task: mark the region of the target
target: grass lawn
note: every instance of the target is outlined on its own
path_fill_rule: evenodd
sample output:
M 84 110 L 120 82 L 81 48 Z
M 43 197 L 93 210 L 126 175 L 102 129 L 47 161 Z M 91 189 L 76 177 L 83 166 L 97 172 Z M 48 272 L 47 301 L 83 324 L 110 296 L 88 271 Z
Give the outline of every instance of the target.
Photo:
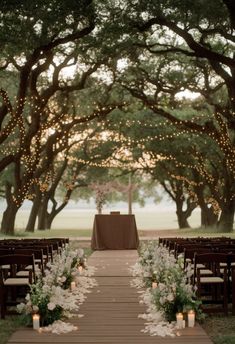
M 6 318 L 4 319 L 0 319 L 0 340 L 0 344 L 4 344 L 7 343 L 8 340 L 12 333 L 16 331 L 19 327 L 24 327 L 25 325 L 24 321 L 22 319 L 19 315 L 14 315 L 16 316 L 6 316 Z
M 221 316 L 216 316 L 210 317 L 208 316 L 202 326 L 213 341 L 213 343 L 218 344 L 235 344 L 235 316 L 227 316 L 229 317 Z
M 149 238 L 166 237 L 195 237 L 200 236 L 205 237 L 225 236 L 233 238 L 235 238 L 235 231 L 226 233 L 216 231 L 214 228 L 191 228 L 189 229 L 179 229 L 159 230 L 138 230 L 139 236 L 140 236 L 147 239 Z
M 52 229 L 50 230 L 38 230 L 32 233 L 30 232 L 26 232 L 19 230 L 17 230 L 14 236 L 14 238 L 21 237 L 43 238 L 58 237 L 63 237 L 74 238 L 72 237 L 79 239 L 79 237 L 85 237 L 90 238 L 91 236 L 92 231 L 88 229 L 80 229 L 76 230 L 72 229 Z M 12 236 L 7 236 L 0 233 L 0 238 L 7 238 L 11 237 L 12 239 Z
M 235 230 L 231 233 L 223 233 L 215 231 L 215 229 L 207 228 L 193 228 L 191 229 L 169 229 L 161 230 L 155 229 L 157 230 L 140 229 L 138 230 L 139 236 L 148 239 L 161 237 L 168 236 L 166 237 L 172 236 L 172 237 L 176 236 L 180 237 L 209 236 L 207 237 L 214 236 L 228 236 L 235 239 Z M 92 235 L 92 229 L 66 229 L 58 228 L 60 229 L 41 230 L 37 230 L 33 233 L 20 230 L 20 229 L 16 230 L 14 237 L 24 237 L 41 238 L 58 237 L 62 237 L 75 238 L 79 240 L 79 238 L 85 238 L 90 239 Z M 0 232 L 0 238 L 10 238 L 13 236 L 6 236 Z

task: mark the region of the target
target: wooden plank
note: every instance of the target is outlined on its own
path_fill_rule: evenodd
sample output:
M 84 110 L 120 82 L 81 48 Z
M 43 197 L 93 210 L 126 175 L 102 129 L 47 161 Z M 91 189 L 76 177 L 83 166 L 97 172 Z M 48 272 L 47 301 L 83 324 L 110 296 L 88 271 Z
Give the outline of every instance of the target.
M 85 316 L 81 318 L 74 317 L 68 321 L 78 327 L 78 330 L 65 334 L 58 335 L 49 333 L 39 333 L 31 329 L 20 329 L 13 334 L 7 343 L 12 344 L 45 344 L 50 343 L 67 344 L 71 343 L 90 344 L 158 344 L 213 344 L 201 327 L 187 328 L 181 331 L 181 335 L 173 338 L 169 337 L 164 338 L 147 334 L 141 332 L 144 328 L 144 320 L 138 318 L 138 314 L 145 313 L 145 305 L 139 304 L 138 294 L 136 289 L 130 287 L 130 282 L 132 278 L 130 275 L 129 267 L 134 264 L 137 258 L 137 251 L 133 250 L 111 251 L 95 251 L 89 260 L 89 264 L 97 268 L 95 275 L 98 284 L 88 296 L 85 302 L 80 308 L 79 313 Z

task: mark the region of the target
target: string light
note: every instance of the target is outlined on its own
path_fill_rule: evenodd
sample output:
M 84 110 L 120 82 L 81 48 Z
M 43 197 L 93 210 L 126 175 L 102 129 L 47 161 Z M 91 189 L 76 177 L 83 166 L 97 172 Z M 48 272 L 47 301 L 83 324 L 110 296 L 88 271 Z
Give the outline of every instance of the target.
M 31 98 L 28 104 L 23 98 L 17 101 L 15 111 L 13 111 L 11 104 L 6 94 L 1 93 L 3 100 L 7 107 L 12 120 L 4 128 L 0 135 L 3 141 L 7 137 L 16 137 L 19 133 L 19 145 L 7 142 L 3 148 L 2 154 L 6 156 L 10 154 L 21 154 L 20 162 L 24 171 L 24 177 L 31 176 L 31 180 L 23 185 L 19 192 L 19 196 L 13 196 L 14 200 L 18 205 L 25 197 L 29 197 L 28 192 L 29 188 L 35 183 L 40 183 L 32 178 L 36 168 L 42 166 L 42 158 L 41 153 L 42 146 L 46 147 L 47 142 L 52 135 L 49 131 L 54 131 L 55 136 L 54 147 L 56 153 L 58 154 L 76 139 L 76 132 L 71 132 L 76 125 L 88 124 L 93 120 L 114 110 L 123 107 L 128 108 L 128 104 L 124 102 L 120 105 L 100 106 L 94 103 L 86 110 L 92 112 L 86 116 L 74 115 L 72 121 L 69 114 L 57 113 L 53 114 L 49 112 L 46 115 L 49 120 L 42 124 L 39 131 L 36 136 L 31 138 L 30 144 L 27 147 L 26 140 L 28 134 L 27 129 L 27 125 L 22 116 L 16 116 L 25 105 L 34 108 L 34 112 L 41 118 L 44 113 L 41 105 L 47 101 L 37 97 Z M 201 137 L 206 132 L 209 137 L 217 143 L 221 150 L 225 155 L 227 165 L 231 173 L 235 174 L 235 152 L 228 133 L 228 129 L 226 123 L 218 113 L 214 113 L 214 117 L 218 124 L 218 129 L 209 130 L 206 125 L 207 121 L 212 117 L 205 115 L 196 116 L 189 121 L 185 120 L 177 120 L 177 127 L 181 129 L 168 133 L 164 132 L 172 121 L 167 120 L 149 123 L 143 120 L 122 120 L 114 122 L 110 119 L 101 120 L 96 126 L 97 130 L 105 130 L 109 129 L 113 142 L 123 146 L 123 149 L 131 150 L 131 147 L 138 147 L 146 149 L 146 144 L 153 142 L 157 142 L 173 140 L 190 133 L 195 138 Z M 97 155 L 91 156 L 89 161 L 81 158 L 69 157 L 70 161 L 96 167 L 123 167 L 123 161 L 116 159 L 117 155 L 121 153 L 119 149 L 114 155 L 103 161 L 95 162 L 100 157 Z M 199 162 L 196 166 L 183 163 L 171 156 L 164 158 L 174 161 L 177 168 L 181 168 L 185 167 L 197 170 L 205 179 L 210 185 L 215 184 L 215 179 Z M 145 129 L 143 137 L 139 138 L 134 138 L 126 137 L 125 131 L 135 126 Z M 183 176 L 171 175 L 176 179 L 181 180 L 193 186 L 194 182 Z M 94 141 L 90 140 L 85 141 L 90 145 L 102 142 L 102 137 L 97 135 Z M 46 181 L 41 181 L 40 186 L 42 192 L 46 192 L 49 185 Z M 135 161 L 125 159 L 125 163 L 130 169 L 137 165 Z M 198 124 L 192 128 L 186 128 L 189 123 Z M 73 182 L 69 182 L 67 186 L 70 190 L 73 186 Z M 151 110 L 158 111 L 154 106 L 150 106 Z M 114 133 L 121 130 L 119 128 L 124 128 L 123 132 Z M 218 186 L 215 186 L 215 191 L 219 192 Z M 163 131 L 155 134 L 154 130 Z M 186 137 L 187 141 L 191 140 L 191 137 Z M 85 142 L 82 140 L 80 146 Z M 149 130 L 147 136 L 144 135 Z

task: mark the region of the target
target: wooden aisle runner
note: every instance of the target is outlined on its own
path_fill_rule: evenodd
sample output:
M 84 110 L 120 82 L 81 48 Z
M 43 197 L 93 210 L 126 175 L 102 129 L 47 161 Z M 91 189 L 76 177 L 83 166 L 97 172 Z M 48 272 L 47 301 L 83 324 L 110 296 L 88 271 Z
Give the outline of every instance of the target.
M 129 250 L 115 251 L 110 250 L 106 251 L 97 251 L 93 253 L 89 260 L 89 264 L 97 267 L 95 277 L 99 285 L 93 289 L 80 309 L 80 313 L 85 315 L 81 319 L 74 318 L 69 321 L 78 326 L 78 330 L 65 334 L 59 335 L 47 333 L 38 333 L 31 329 L 22 329 L 18 330 L 13 334 L 8 343 L 14 344 L 27 343 L 33 344 L 50 343 L 66 344 L 71 343 L 78 343 L 83 344 L 87 343 L 114 344 L 187 344 L 211 344 L 212 342 L 201 327 L 189 328 L 183 329 L 181 337 L 152 337 L 141 332 L 144 327 L 144 320 L 138 318 L 138 314 L 145 312 L 145 307 L 139 304 L 138 295 L 136 289 L 130 287 L 131 276 L 127 268 L 135 263 L 138 253 L 134 250 Z

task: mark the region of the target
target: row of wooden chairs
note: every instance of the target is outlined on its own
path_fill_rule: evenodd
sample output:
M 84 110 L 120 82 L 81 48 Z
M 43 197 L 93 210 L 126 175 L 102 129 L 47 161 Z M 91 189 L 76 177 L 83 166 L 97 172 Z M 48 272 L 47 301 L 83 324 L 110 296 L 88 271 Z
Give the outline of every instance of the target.
M 23 247 L 30 246 L 34 247 L 35 246 L 44 245 L 48 245 L 52 252 L 53 253 L 59 253 L 60 250 L 65 247 L 65 246 L 69 241 L 69 239 L 65 238 L 51 238 L 49 239 L 19 239 L 21 240 L 13 239 L 8 239 L 0 240 L 0 249 L 2 246 L 2 248 L 6 247 L 11 248 L 17 246 L 17 247 L 21 246 Z
M 217 248 L 228 247 L 235 247 L 235 240 L 230 238 L 231 237 L 204 237 L 184 238 L 175 237 L 173 238 L 161 238 L 159 239 L 159 243 L 164 245 L 164 246 L 168 247 L 169 250 L 174 253 L 175 257 L 176 257 L 181 253 L 183 252 L 185 247 L 192 247 L 196 246 Z
M 224 312 L 227 316 L 228 312 L 228 303 L 232 303 L 232 312 L 235 316 L 235 308 L 234 287 L 235 281 L 233 278 L 234 273 L 232 272 L 235 268 L 234 264 L 235 260 L 235 254 L 220 253 L 212 252 L 203 253 L 201 252 L 195 252 L 193 262 L 194 266 L 193 271 L 193 284 L 197 287 L 197 291 L 196 291 L 198 298 L 202 300 L 203 304 L 205 305 L 204 310 L 208 312 Z M 222 307 L 216 307 L 212 304 L 220 304 Z M 210 308 L 208 304 L 212 306 Z
M 61 253 L 69 239 L 49 239 L 43 240 L 39 239 L 28 240 L 30 239 L 12 240 L 0 240 L 0 296 L 1 318 L 5 318 L 8 305 L 16 305 L 19 297 L 24 297 L 29 289 L 30 284 L 35 283 L 39 274 L 44 275 L 44 271 L 47 263 L 50 261 L 52 262 L 55 255 Z
M 203 238 L 199 237 L 197 238 L 190 238 L 186 239 L 182 238 L 161 238 L 159 242 L 167 247 L 177 257 L 181 256 L 184 257 L 184 268 L 191 267 L 192 271 L 192 283 L 196 286 L 198 298 L 202 300 L 204 312 L 221 312 L 221 311 L 228 315 L 228 304 L 232 302 L 232 312 L 235 316 L 235 243 L 233 239 L 225 237 Z M 214 304 L 218 305 L 215 308 Z
M 17 303 L 17 298 L 22 296 L 26 294 L 29 288 L 29 285 L 36 282 L 35 263 L 34 259 L 34 255 L 11 254 L 11 255 L 0 256 L 0 274 L 1 272 L 0 281 L 0 298 L 1 314 L 1 318 L 5 318 L 6 313 L 7 309 L 7 305 L 11 306 Z M 27 272 L 28 276 L 20 276 L 16 274 L 19 272 Z M 28 266 L 31 266 L 31 268 L 27 270 L 24 269 Z

